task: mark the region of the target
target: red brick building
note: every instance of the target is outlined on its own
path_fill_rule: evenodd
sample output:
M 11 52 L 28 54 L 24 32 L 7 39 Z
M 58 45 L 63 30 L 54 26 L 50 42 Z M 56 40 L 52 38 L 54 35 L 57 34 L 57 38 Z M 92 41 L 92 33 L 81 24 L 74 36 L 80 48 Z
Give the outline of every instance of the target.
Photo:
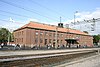
M 57 26 L 56 26 L 45 24 L 40 23 L 36 22 L 32 22 L 31 20 L 31 22 L 18 29 L 14 31 L 14 40 L 16 44 L 20 44 L 21 46 L 25 46 L 32 47 L 38 45 L 36 46 L 42 47 L 48 45 L 52 45 L 53 47 L 57 47 L 59 44 L 59 46 L 63 45 L 65 46 L 69 44 L 78 45 L 84 46 L 82 45 L 92 46 L 93 44 L 93 37 L 86 33 L 82 32 L 78 30 L 68 29 L 69 28 L 64 28 Z

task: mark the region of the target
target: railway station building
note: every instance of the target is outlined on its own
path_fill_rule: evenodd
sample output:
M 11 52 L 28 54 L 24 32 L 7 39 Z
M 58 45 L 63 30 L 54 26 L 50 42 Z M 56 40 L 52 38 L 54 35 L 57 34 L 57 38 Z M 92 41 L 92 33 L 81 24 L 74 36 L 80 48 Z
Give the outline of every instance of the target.
M 14 31 L 14 40 L 15 44 L 18 44 L 22 46 L 32 47 L 36 46 L 43 47 L 47 46 L 51 46 L 56 48 L 60 46 L 64 46 L 67 47 L 68 45 L 72 46 L 70 45 L 85 46 L 92 47 L 93 45 L 93 37 L 90 35 L 86 33 L 82 32 L 78 30 L 68 28 L 64 28 L 62 23 L 59 23 L 58 26 L 46 24 L 41 23 L 32 21 L 29 22 L 29 23 L 23 26 L 22 27 L 15 30 Z

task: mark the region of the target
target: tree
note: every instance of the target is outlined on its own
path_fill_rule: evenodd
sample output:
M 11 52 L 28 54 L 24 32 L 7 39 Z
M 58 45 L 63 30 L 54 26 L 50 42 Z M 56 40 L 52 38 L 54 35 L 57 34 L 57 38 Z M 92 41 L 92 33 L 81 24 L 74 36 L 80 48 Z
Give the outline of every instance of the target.
M 8 44 L 7 43 L 8 41 L 8 37 L 11 36 L 11 33 L 9 32 L 10 31 L 5 28 L 0 28 L 0 43 Z
M 94 35 L 93 38 L 93 43 L 95 43 L 95 45 L 98 45 L 98 43 L 100 39 L 100 35 Z

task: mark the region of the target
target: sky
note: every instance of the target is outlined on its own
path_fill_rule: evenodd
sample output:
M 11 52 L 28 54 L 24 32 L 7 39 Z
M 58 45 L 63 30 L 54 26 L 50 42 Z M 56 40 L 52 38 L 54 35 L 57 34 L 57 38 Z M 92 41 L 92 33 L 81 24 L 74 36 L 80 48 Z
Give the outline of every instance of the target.
M 75 21 L 80 21 L 80 22 L 84 20 L 89 20 L 95 18 L 95 19 L 100 18 L 100 0 L 0 0 L 0 27 L 5 27 L 11 30 L 11 31 L 16 29 L 28 23 L 30 22 L 28 21 L 34 21 L 47 24 L 56 25 L 60 22 L 60 16 L 61 18 L 61 22 L 65 24 L 64 25 L 68 24 L 72 22 L 74 22 L 74 14 L 75 16 Z M 100 34 L 100 20 L 95 23 L 95 31 L 91 31 L 91 24 L 87 24 L 73 25 L 72 26 L 70 25 L 71 28 L 78 29 L 82 31 L 87 31 L 91 34 Z M 76 12 L 77 10 L 77 14 Z

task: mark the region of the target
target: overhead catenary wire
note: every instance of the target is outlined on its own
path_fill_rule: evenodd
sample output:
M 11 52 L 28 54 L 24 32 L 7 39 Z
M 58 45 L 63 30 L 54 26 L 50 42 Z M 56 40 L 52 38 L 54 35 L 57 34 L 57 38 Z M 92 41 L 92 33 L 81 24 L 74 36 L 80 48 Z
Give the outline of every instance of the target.
M 27 8 L 22 7 L 19 5 L 9 2 L 2 0 L 0 0 L 2 2 L 10 5 L 24 10 L 38 15 L 44 17 L 48 19 L 53 20 L 58 22 L 58 20 L 54 19 L 44 15 L 39 14 L 35 9 L 34 11 Z M 35 13 L 35 11 L 36 11 L 36 12 Z
M 29 18 L 30 19 L 31 17 L 27 16 L 27 15 L 16 14 L 17 13 L 9 12 L 9 11 L 0 10 L 2 12 L 14 15 L 21 17 Z M 2 16 L 8 16 L 8 15 L 3 15 L 3 14 L 0 14 L 0 15 L 2 15 Z M 39 18 L 38 20 L 40 20 Z M 9 16 L 10 17 L 10 16 Z M 34 18 L 33 19 L 34 19 Z
M 19 24 L 23 24 L 25 23 L 13 21 L 2 19 L 0 19 L 0 21 L 11 22 L 13 22 Z
M 93 23 L 95 20 L 95 22 L 100 21 L 100 18 L 94 19 L 95 18 L 88 20 L 78 21 L 75 23 L 71 22 L 71 24 L 77 25 L 87 23 Z
M 0 19 L 0 22 L 3 22 L 1 21 L 6 22 L 10 22 L 18 25 L 15 27 L 14 25 L 13 27 L 13 25 L 7 28 L 8 27 L 4 25 L 0 25 L 0 28 L 4 28 L 3 27 L 8 29 L 11 30 L 11 28 L 13 32 L 14 29 L 18 29 L 18 27 L 16 27 L 20 25 L 18 24 L 22 25 L 26 23 L 24 23 L 15 21 L 6 20 L 4 19 Z M 10 23 L 7 24 L 10 25 Z
M 73 25 L 80 25 L 80 28 L 82 23 L 82 25 L 89 23 L 88 24 L 88 26 L 90 26 L 91 31 L 95 31 L 96 29 L 96 23 L 100 21 L 100 18 L 95 19 L 95 18 L 88 20 L 80 21 Z M 86 27 L 86 26 L 87 25 L 83 26 Z M 81 27 L 80 29 L 81 31 Z M 72 24 L 72 23 L 71 22 L 71 24 Z
M 32 0 L 27 0 L 30 2 L 36 4 L 41 7 L 44 8 L 49 11 L 56 14 L 57 15 L 62 16 L 64 20 L 65 19 L 66 20 L 66 18 L 65 18 L 64 17 L 65 16 L 60 13 L 56 11 L 45 6 L 37 2 Z
M 8 13 L 14 15 L 20 16 L 22 17 L 31 18 L 28 16 L 22 15 L 10 12 L 2 10 L 0 10 L 1 12 Z
M 0 12 L 7 13 L 13 15 L 14 15 L 24 18 L 22 17 L 27 18 L 28 18 L 31 19 L 29 18 L 35 19 L 26 15 L 22 15 L 17 13 L 6 11 L 0 9 Z M 0 14 L 0 15 L 4 16 L 8 16 L 3 14 Z M 34 17 L 38 20 L 42 20 L 41 19 Z M 9 15 L 10 18 L 12 16 Z
M 0 14 L 0 16 L 8 16 L 8 15 Z M 11 16 L 9 16 L 9 17 L 10 17 Z
M 0 19 L 0 21 L 12 22 L 14 23 L 21 24 L 25 24 L 21 22 L 17 22 L 13 20 L 13 21 L 2 19 Z M 8 15 L 0 14 L 0 15 L 4 16 L 8 16 Z M 9 17 L 10 17 L 11 16 L 9 16 Z

